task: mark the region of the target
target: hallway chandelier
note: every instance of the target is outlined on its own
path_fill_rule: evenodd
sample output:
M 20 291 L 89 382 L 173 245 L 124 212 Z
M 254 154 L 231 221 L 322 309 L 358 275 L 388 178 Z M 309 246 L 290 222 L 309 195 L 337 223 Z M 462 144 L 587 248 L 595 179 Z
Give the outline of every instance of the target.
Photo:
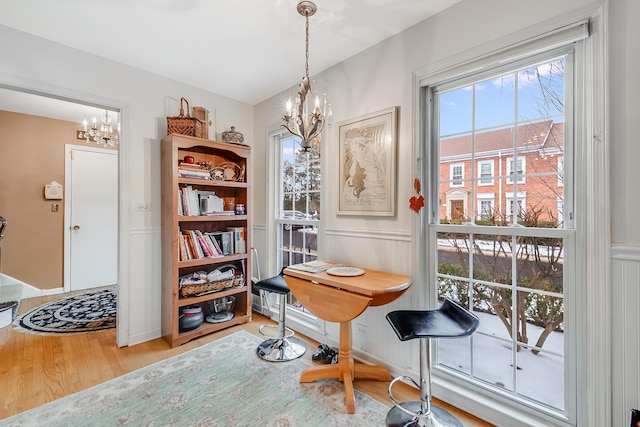
M 94 142 L 101 145 L 113 147 L 118 144 L 118 131 L 114 131 L 112 124 L 111 126 L 112 119 L 106 109 L 104 115 L 101 119 L 101 124 L 98 128 L 97 120 L 94 116 L 90 127 L 86 119 L 83 120 L 84 134 L 87 143 Z
M 305 64 L 305 75 L 300 83 L 294 106 L 290 98 L 287 102 L 282 127 L 286 128 L 290 133 L 301 138 L 301 147 L 305 151 L 312 147 L 312 143 L 317 142 L 317 137 L 324 128 L 325 120 L 328 105 L 325 93 L 322 107 L 321 108 L 320 98 L 316 95 L 314 100 L 308 99 L 313 97 L 309 75 L 309 17 L 314 15 L 318 9 L 312 1 L 303 1 L 297 4 L 297 10 L 300 15 L 304 16 L 306 21 Z M 311 106 L 311 102 L 315 103 Z

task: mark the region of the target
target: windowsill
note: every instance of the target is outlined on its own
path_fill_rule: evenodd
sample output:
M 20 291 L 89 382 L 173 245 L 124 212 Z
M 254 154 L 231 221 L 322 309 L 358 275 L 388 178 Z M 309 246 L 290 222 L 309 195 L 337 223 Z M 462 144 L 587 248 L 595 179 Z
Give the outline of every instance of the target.
M 520 411 L 503 401 L 499 396 L 493 397 L 472 390 L 467 386 L 463 387 L 455 382 L 441 377 L 434 372 L 432 376 L 432 392 L 435 397 L 470 414 L 496 425 L 507 425 L 512 427 L 525 426 L 540 426 L 553 425 L 570 427 L 570 423 L 540 412 L 539 413 Z

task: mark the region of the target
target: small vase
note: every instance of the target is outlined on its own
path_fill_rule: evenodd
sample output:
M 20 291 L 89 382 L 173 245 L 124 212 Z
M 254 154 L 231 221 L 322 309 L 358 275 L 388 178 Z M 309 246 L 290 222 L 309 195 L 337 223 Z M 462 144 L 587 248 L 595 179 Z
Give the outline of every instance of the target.
M 231 126 L 229 131 L 226 131 L 222 132 L 222 140 L 226 142 L 239 143 L 243 143 L 244 141 L 244 137 L 242 133 L 235 130 L 235 126 Z

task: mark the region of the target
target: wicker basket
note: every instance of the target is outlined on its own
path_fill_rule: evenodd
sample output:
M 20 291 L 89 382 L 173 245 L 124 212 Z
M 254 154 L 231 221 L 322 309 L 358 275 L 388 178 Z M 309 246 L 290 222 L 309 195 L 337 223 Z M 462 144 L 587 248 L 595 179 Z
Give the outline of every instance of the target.
M 244 274 L 236 272 L 236 266 L 230 264 L 219 268 L 222 269 L 232 269 L 235 274 L 231 277 L 223 280 L 194 284 L 180 284 L 179 293 L 180 298 L 183 298 L 202 295 L 221 291 L 232 287 L 239 288 L 244 286 Z
M 232 287 L 234 282 L 235 277 L 230 279 L 200 284 L 186 285 L 182 285 L 180 288 L 180 298 L 203 295 L 203 294 L 221 291 Z
M 179 116 L 167 117 L 167 134 L 178 134 L 192 136 L 200 138 L 205 138 L 206 123 L 201 120 L 190 115 L 190 109 L 188 101 L 184 98 L 181 98 L 180 107 L 180 112 Z M 182 104 L 186 103 L 186 114 Z

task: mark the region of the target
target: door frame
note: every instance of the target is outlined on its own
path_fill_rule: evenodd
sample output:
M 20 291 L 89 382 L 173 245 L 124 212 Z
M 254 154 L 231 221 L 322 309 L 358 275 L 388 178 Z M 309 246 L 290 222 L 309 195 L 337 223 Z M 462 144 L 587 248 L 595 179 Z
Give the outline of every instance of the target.
M 130 155 L 129 128 L 130 106 L 125 102 L 102 96 L 68 89 L 53 84 L 35 81 L 0 73 L 0 87 L 21 92 L 25 92 L 49 98 L 58 99 L 120 111 L 120 128 L 118 158 L 119 203 L 118 212 L 118 286 L 116 332 L 116 343 L 118 347 L 129 346 L 129 305 L 130 249 L 130 198 L 129 181 L 130 173 L 127 167 Z
M 71 151 L 76 150 L 90 152 L 107 154 L 111 155 L 115 152 L 116 157 L 120 155 L 116 150 L 112 150 L 95 146 L 72 144 L 65 144 L 65 172 L 64 195 L 63 205 L 64 209 L 64 223 L 63 228 L 64 232 L 63 241 L 63 280 L 64 292 L 71 292 L 71 241 L 69 232 L 71 225 L 71 207 L 70 205 L 72 184 L 71 182 L 72 176 L 71 172 L 72 164 Z M 116 268 L 118 268 L 118 260 L 116 260 Z M 117 176 L 120 173 L 116 172 Z

